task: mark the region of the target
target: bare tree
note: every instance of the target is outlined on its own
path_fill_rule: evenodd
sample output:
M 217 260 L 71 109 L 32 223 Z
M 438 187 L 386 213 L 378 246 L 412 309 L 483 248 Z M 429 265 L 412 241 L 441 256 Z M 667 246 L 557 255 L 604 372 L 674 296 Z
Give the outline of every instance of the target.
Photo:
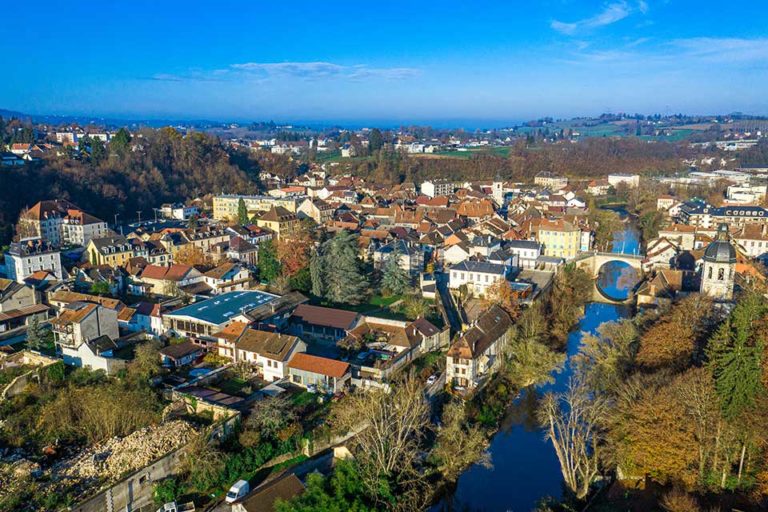
M 544 397 L 539 413 L 539 420 L 546 430 L 546 438 L 551 441 L 558 458 L 565 483 L 579 500 L 587 496 L 591 484 L 598 474 L 598 463 L 600 434 L 598 424 L 604 413 L 606 404 L 604 400 L 590 395 L 583 384 L 571 379 L 567 391 L 560 394 L 549 393 Z
M 426 506 L 428 498 L 426 485 L 416 467 L 422 441 L 429 427 L 429 408 L 424 396 L 422 387 L 413 375 L 408 375 L 401 381 L 393 384 L 392 392 L 381 390 L 359 391 L 346 398 L 334 412 L 333 422 L 338 430 L 351 430 L 364 421 L 368 426 L 355 437 L 355 454 L 367 494 L 382 508 L 393 510 L 416 510 Z
M 438 471 L 449 481 L 455 481 L 464 469 L 470 465 L 477 463 L 488 468 L 492 467 L 490 454 L 487 450 L 488 443 L 485 435 L 481 429 L 476 426 L 469 425 L 464 404 L 458 401 L 452 401 L 445 406 L 442 416 L 442 425 L 438 431 L 436 443 L 430 455 Z

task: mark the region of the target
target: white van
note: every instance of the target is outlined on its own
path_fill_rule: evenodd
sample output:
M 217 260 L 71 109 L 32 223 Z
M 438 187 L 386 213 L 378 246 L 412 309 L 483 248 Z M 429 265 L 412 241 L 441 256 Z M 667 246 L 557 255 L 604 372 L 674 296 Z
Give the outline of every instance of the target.
M 232 503 L 241 498 L 247 495 L 250 491 L 250 486 L 248 481 L 244 480 L 239 480 L 230 488 L 226 495 L 225 501 L 228 503 Z

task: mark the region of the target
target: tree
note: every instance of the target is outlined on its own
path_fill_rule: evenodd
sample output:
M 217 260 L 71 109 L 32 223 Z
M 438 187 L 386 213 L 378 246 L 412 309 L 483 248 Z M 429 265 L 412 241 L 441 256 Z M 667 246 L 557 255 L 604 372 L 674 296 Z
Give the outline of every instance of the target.
M 384 142 L 383 136 L 381 132 L 377 127 L 371 130 L 369 137 L 369 144 L 368 146 L 371 152 L 379 151 L 383 146 Z
M 187 479 L 193 488 L 200 492 L 204 492 L 221 485 L 226 462 L 225 454 L 213 443 L 209 441 L 207 433 L 203 432 L 196 437 L 190 444 L 183 459 L 182 472 L 188 475 Z
M 185 243 L 173 256 L 173 260 L 175 263 L 193 266 L 211 266 L 211 257 L 203 251 L 203 249 L 191 243 Z
M 487 288 L 484 300 L 485 307 L 487 308 L 494 304 L 498 305 L 508 313 L 513 320 L 517 318 L 520 313 L 520 307 L 516 296 L 509 282 L 505 279 L 499 279 L 492 284 Z
M 540 421 L 546 431 L 546 438 L 551 441 L 555 450 L 567 488 L 580 500 L 586 497 L 593 482 L 598 475 L 598 462 L 600 454 L 601 436 L 599 425 L 605 414 L 606 403 L 603 399 L 591 395 L 583 384 L 571 379 L 567 391 L 560 394 L 547 393 L 543 399 L 538 415 Z
M 429 313 L 431 309 L 430 304 L 422 297 L 416 294 L 410 294 L 403 298 L 401 309 L 404 315 L 410 320 L 415 320 L 419 318 L 425 318 Z
M 604 323 L 598 328 L 597 335 L 584 334 L 579 351 L 574 357 L 573 362 L 575 369 L 591 390 L 607 393 L 613 393 L 617 390 L 632 368 L 638 343 L 638 331 L 632 320 L 623 320 L 619 322 Z
M 107 150 L 104 142 L 99 138 L 93 138 L 90 145 L 91 153 L 91 158 L 94 163 L 97 164 L 101 163 L 107 156 Z
M 342 230 L 337 232 L 333 238 L 329 240 L 327 248 L 324 252 L 325 261 L 329 263 L 325 265 L 326 273 L 326 297 L 332 301 L 337 303 L 358 304 L 364 301 L 368 286 L 367 280 L 361 269 L 361 264 L 358 257 L 357 237 L 346 230 Z
M 273 397 L 266 398 L 255 404 L 243 425 L 243 431 L 240 435 L 241 443 L 245 446 L 256 446 L 263 440 L 271 441 L 277 438 L 278 433 L 296 421 L 297 417 L 294 407 L 289 398 L 278 395 Z
M 616 212 L 609 210 L 594 207 L 590 208 L 589 221 L 594 231 L 594 243 L 597 248 L 604 251 L 609 249 L 613 241 L 614 233 L 621 230 L 622 226 L 620 218 Z
M 523 336 L 517 337 L 517 329 L 513 327 L 512 339 L 504 351 L 507 357 L 506 366 L 506 373 L 510 381 L 521 388 L 553 382 L 554 378 L 552 374 L 561 372 L 566 359 L 566 354 L 555 352 L 541 342 Z
M 309 228 L 305 225 L 301 225 L 301 227 L 293 233 L 280 238 L 276 244 L 276 253 L 281 266 L 281 273 L 287 277 L 291 278 L 301 271 L 307 268 L 310 262 L 310 253 L 313 247 L 313 242 Z
M 400 265 L 401 252 L 398 243 L 394 242 L 395 247 L 384 263 L 381 284 L 382 289 L 387 293 L 397 295 L 404 293 L 410 287 L 410 276 Z
M 310 258 L 311 293 L 317 297 L 323 297 L 325 292 L 324 281 L 323 257 L 318 250 L 312 251 Z
M 242 226 L 249 224 L 249 220 L 248 213 L 244 199 L 241 197 L 238 201 L 238 223 Z
M 664 367 L 676 369 L 687 368 L 694 358 L 698 358 L 703 336 L 709 328 L 709 319 L 712 314 L 712 301 L 705 296 L 695 294 L 672 306 L 669 312 L 661 317 L 658 321 L 645 331 L 641 336 L 636 361 L 639 365 L 648 369 L 658 369 Z
M 123 156 L 127 153 L 130 147 L 131 136 L 127 129 L 121 127 L 112 138 L 110 141 L 109 148 L 112 152 L 118 155 Z
M 38 315 L 33 315 L 29 323 L 27 329 L 27 337 L 26 335 L 27 346 L 30 350 L 39 351 L 43 346 L 43 332 L 40 324 Z
M 146 382 L 153 377 L 157 376 L 162 370 L 159 351 L 161 347 L 160 342 L 152 340 L 138 345 L 135 350 L 134 357 L 128 368 L 128 374 L 138 382 Z
M 438 431 L 434 447 L 430 453 L 429 457 L 432 463 L 447 481 L 455 482 L 463 470 L 470 465 L 477 463 L 487 468 L 491 467 L 490 453 L 486 450 L 488 443 L 485 435 L 480 428 L 469 424 L 464 404 L 459 401 L 452 401 L 445 405 L 442 415 L 442 425 Z
M 263 281 L 270 282 L 272 281 L 281 274 L 281 266 L 277 257 L 277 253 L 275 243 L 272 239 L 259 244 L 258 263 L 260 276 Z
M 346 433 L 364 422 L 368 425 L 354 439 L 354 451 L 363 487 L 379 509 L 384 508 L 392 510 L 419 510 L 426 504 L 426 485 L 416 467 L 420 451 L 420 445 L 429 427 L 429 406 L 424 396 L 423 388 L 413 375 L 408 375 L 401 381 L 393 383 L 391 393 L 380 389 L 356 392 L 345 398 L 333 412 L 332 421 L 336 428 Z
M 90 293 L 96 295 L 109 295 L 111 292 L 110 284 L 106 281 L 94 281 L 91 285 L 90 289 Z
M 317 472 L 310 474 L 307 478 L 305 491 L 289 501 L 278 500 L 275 506 L 276 512 L 373 512 L 373 508 L 369 506 L 363 499 L 365 495 L 358 466 L 354 460 L 345 459 L 336 463 L 330 476 L 325 478 Z

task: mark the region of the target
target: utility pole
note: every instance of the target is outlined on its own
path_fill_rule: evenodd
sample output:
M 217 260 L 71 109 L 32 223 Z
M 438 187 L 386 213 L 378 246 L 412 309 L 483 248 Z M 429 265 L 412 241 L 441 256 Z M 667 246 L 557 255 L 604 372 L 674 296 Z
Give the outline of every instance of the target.
M 138 218 L 138 222 L 140 225 L 141 221 L 141 210 L 138 210 L 137 212 Z

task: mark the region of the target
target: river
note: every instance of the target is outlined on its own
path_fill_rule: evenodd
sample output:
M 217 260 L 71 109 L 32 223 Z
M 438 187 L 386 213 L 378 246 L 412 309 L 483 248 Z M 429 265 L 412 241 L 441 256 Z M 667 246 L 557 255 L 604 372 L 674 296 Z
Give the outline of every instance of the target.
M 535 412 L 538 400 L 546 391 L 558 392 L 564 390 L 571 375 L 570 358 L 577 353 L 584 333 L 595 333 L 602 323 L 618 320 L 632 315 L 631 307 L 593 302 L 586 305 L 584 314 L 577 325 L 568 336 L 567 345 L 568 361 L 553 383 L 539 388 L 526 390 L 515 402 L 502 422 L 499 432 L 493 437 L 489 448 L 492 459 L 493 467 L 472 466 L 460 476 L 454 493 L 432 508 L 432 512 L 468 512 L 472 511 L 503 512 L 529 512 L 545 497 L 562 498 L 563 483 L 558 461 L 551 443 L 544 440 L 544 433 L 535 420 Z M 613 252 L 637 253 L 639 249 L 639 236 L 629 222 L 624 230 L 614 235 Z

